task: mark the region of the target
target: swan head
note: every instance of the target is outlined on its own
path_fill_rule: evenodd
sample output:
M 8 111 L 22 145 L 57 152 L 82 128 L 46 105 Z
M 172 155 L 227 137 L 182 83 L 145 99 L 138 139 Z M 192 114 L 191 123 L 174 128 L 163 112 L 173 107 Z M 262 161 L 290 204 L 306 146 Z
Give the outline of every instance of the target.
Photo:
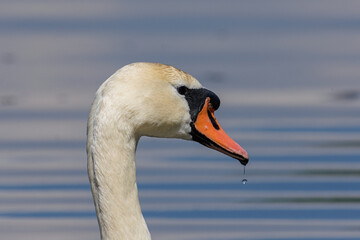
M 102 84 L 97 93 L 99 109 L 108 114 L 102 117 L 108 121 L 113 118 L 115 128 L 120 131 L 124 131 L 127 129 L 133 129 L 131 134 L 139 138 L 142 136 L 147 136 L 167 138 L 178 138 L 196 141 L 208 147 L 216 150 L 237 159 L 245 166 L 248 162 L 248 153 L 228 136 L 224 131 L 216 119 L 213 113 L 220 107 L 220 99 L 215 93 L 202 87 L 202 85 L 192 76 L 174 67 L 168 65 L 153 63 L 133 63 L 120 69 L 106 81 Z

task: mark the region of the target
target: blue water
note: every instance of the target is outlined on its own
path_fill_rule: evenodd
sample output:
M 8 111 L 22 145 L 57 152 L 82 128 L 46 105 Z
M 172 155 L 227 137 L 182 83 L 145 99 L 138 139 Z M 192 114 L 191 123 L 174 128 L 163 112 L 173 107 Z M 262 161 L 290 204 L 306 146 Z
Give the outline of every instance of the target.
M 332 218 L 353 220 L 358 219 L 356 215 L 360 214 L 360 210 L 338 209 L 321 209 L 313 210 L 315 209 L 287 210 L 220 210 L 196 210 L 186 211 L 182 210 L 176 211 L 144 211 L 143 213 L 145 217 L 152 218 L 150 217 L 157 218 L 196 219 L 251 219 L 287 219 L 291 218 L 300 219 L 328 219 Z M 86 212 L 73 211 L 69 212 L 63 211 L 54 211 L 50 212 L 18 212 L 2 213 L 0 217 L 23 218 L 93 218 L 97 216 L 92 211 Z
M 139 143 L 137 154 L 137 175 L 140 201 L 144 215 L 154 239 L 163 240 L 217 239 L 226 240 L 244 239 L 269 240 L 281 239 L 296 240 L 360 240 L 360 67 L 359 35 L 360 31 L 360 6 L 358 1 L 225 1 L 185 1 L 169 3 L 165 1 L 109 1 L 105 3 L 74 1 L 50 1 L 33 0 L 20 4 L 4 0 L 0 12 L 0 33 L 1 41 L 0 60 L 0 230 L 3 239 L 100 239 L 87 174 L 85 146 L 87 115 L 96 90 L 103 81 L 120 67 L 134 61 L 160 62 L 177 66 L 198 78 L 204 86 L 220 95 L 222 102 L 216 116 L 223 128 L 248 151 L 251 159 L 244 176 L 242 166 L 235 160 L 190 141 L 144 138 Z M 248 179 L 248 184 L 241 184 L 244 178 Z

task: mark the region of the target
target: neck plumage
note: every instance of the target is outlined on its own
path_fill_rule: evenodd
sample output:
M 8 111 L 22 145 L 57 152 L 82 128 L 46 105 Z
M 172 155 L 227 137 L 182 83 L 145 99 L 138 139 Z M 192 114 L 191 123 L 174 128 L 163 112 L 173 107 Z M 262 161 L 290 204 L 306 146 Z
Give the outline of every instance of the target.
M 138 191 L 136 181 L 135 153 L 138 140 L 127 126 L 121 129 L 107 120 L 102 121 L 100 116 L 90 116 L 88 126 L 88 170 L 91 187 L 96 209 L 97 216 L 101 234 L 101 239 L 109 239 L 113 240 L 124 239 L 142 239 L 150 240 L 150 234 L 142 214 L 138 197 Z

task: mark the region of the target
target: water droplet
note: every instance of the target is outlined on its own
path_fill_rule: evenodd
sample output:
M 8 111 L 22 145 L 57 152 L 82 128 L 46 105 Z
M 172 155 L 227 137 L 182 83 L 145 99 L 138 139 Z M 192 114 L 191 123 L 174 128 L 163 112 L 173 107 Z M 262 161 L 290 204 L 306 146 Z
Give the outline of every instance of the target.
M 243 181 L 242 179 L 242 184 L 245 185 L 248 181 L 248 180 L 244 178 Z M 246 172 L 245 167 L 244 165 L 243 168 L 243 174 L 245 178 L 245 176 Z

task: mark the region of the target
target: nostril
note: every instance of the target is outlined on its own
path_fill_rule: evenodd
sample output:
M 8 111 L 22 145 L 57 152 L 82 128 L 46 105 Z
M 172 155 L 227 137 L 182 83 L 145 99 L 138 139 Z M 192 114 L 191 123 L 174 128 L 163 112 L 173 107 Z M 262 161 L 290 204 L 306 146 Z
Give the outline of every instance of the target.
M 213 126 L 216 130 L 219 130 L 220 128 L 213 116 L 209 110 L 207 111 L 208 115 L 208 116 Z

